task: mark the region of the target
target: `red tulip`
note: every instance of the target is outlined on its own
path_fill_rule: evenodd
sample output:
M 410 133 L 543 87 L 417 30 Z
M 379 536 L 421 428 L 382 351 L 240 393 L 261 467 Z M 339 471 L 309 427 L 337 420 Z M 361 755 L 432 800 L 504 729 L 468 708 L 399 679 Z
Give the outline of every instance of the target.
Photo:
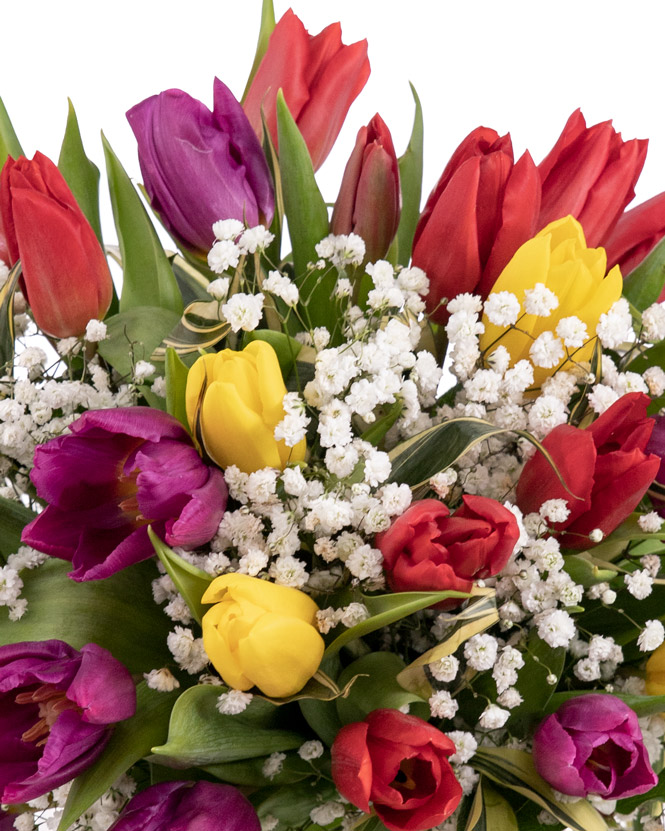
M 362 237 L 365 242 L 367 260 L 373 262 L 385 256 L 398 228 L 401 208 L 401 195 L 398 163 L 390 132 L 381 117 L 377 113 L 367 125 L 359 130 L 354 149 L 346 166 L 339 194 L 334 207 L 331 222 L 331 229 L 333 234 L 348 234 L 352 232 Z
M 608 269 L 619 263 L 623 276 L 627 275 L 638 266 L 665 234 L 665 192 L 664 192 L 623 213 L 609 237 L 604 242 L 608 259 Z M 660 298 L 661 303 L 665 298 L 665 291 Z
M 425 270 L 430 280 L 430 291 L 426 299 L 428 310 L 436 322 L 446 322 L 445 308 L 438 306 L 442 298 L 451 298 L 460 293 L 471 292 L 486 297 L 497 278 L 519 246 L 535 234 L 540 206 L 540 182 L 537 170 L 529 154 L 525 153 L 515 164 L 510 136 L 499 137 L 495 130 L 479 127 L 468 136 L 456 150 L 428 199 L 417 226 L 414 238 L 413 264 Z
M 342 45 L 340 23 L 333 23 L 315 36 L 310 36 L 297 16 L 289 9 L 277 24 L 270 38 L 268 48 L 253 79 L 243 107 L 257 135 L 262 136 L 261 110 L 263 110 L 273 143 L 277 146 L 276 98 L 278 90 L 282 88 L 286 103 L 308 147 L 315 170 L 319 168 L 328 155 L 338 135 L 350 106 L 363 88 L 370 74 L 366 39 L 350 45 Z
M 61 338 L 82 335 L 89 320 L 103 318 L 111 302 L 113 287 L 106 258 L 90 224 L 79 207 L 63 177 L 51 160 L 37 151 L 33 160 L 8 158 L 0 176 L 0 213 L 11 264 L 20 258 L 22 266 L 22 286 L 37 325 L 47 334 Z
M 543 228 L 552 221 L 570 214 L 582 223 L 588 247 L 602 246 L 617 224 L 625 208 L 634 197 L 634 188 L 645 161 L 648 141 L 635 139 L 625 142 L 608 121 L 588 128 L 579 108 L 569 118 L 559 139 L 538 168 L 542 183 L 542 200 L 538 228 Z
M 348 724 L 340 730 L 331 748 L 333 780 L 341 795 L 363 811 L 369 812 L 371 799 L 374 811 L 384 825 L 392 831 L 423 831 L 441 823 L 454 812 L 462 797 L 462 790 L 447 759 L 456 751 L 453 742 L 436 728 L 419 718 L 389 708 L 371 711 L 364 721 Z
M 645 415 L 650 398 L 642 393 L 628 393 L 618 400 L 585 430 L 564 424 L 554 428 L 542 443 L 550 455 L 573 495 L 566 491 L 543 454 L 537 453 L 528 461 L 517 484 L 517 504 L 524 513 L 537 512 L 544 502 L 551 499 L 564 499 L 571 512 L 567 520 L 552 525 L 558 532 L 566 531 L 558 538 L 563 547 L 581 549 L 591 546 L 588 536 L 596 527 L 606 535 L 612 532 L 636 507 L 659 471 L 660 457 L 646 452 L 655 421 Z

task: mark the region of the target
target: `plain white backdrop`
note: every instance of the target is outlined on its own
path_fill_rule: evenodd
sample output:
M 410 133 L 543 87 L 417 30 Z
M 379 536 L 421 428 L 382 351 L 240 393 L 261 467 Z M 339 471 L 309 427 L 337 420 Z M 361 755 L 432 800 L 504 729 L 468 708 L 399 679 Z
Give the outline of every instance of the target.
M 624 138 L 650 138 L 649 151 L 634 205 L 665 189 L 665 65 L 664 54 L 665 2 L 657 0 L 561 0 L 550 4 L 539 0 L 334 0 L 292 0 L 291 6 L 313 35 L 332 21 L 341 20 L 344 43 L 367 37 L 373 74 L 351 110 L 337 144 L 318 176 L 325 199 L 333 201 L 358 129 L 378 111 L 390 127 L 398 154 L 406 148 L 414 111 L 408 81 L 412 81 L 421 96 L 425 121 L 424 199 L 456 146 L 469 131 L 480 124 L 511 134 L 517 155 L 528 147 L 537 163 L 548 152 L 572 110 L 580 106 L 589 124 L 611 119 Z M 240 98 L 253 59 L 260 16 L 261 0 L 160 0 L 118 0 L 105 4 L 81 0 L 25 0 L 3 8 L 0 91 L 27 156 L 39 149 L 57 161 L 70 96 L 76 108 L 87 153 L 104 170 L 99 131 L 103 130 L 131 176 L 140 181 L 135 142 L 123 113 L 133 104 L 166 88 L 178 87 L 211 106 L 213 76 L 218 75 Z M 110 243 L 114 236 L 107 193 L 102 185 L 105 237 Z M 287 0 L 274 0 L 277 18 L 290 6 Z

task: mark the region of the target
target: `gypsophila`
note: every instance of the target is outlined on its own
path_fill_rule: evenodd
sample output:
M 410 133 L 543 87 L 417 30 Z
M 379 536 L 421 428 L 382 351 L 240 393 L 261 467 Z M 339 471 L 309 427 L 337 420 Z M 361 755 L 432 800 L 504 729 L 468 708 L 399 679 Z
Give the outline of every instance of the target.
M 323 744 L 317 740 L 311 740 L 302 744 L 298 750 L 298 754 L 304 761 L 311 761 L 321 757 L 324 752 Z
M 245 711 L 253 699 L 253 694 L 234 689 L 230 689 L 229 691 L 220 695 L 217 699 L 216 708 L 221 715 L 236 715 Z
M 646 620 L 645 627 L 640 633 L 637 640 L 638 647 L 643 652 L 656 650 L 662 644 L 665 639 L 665 628 L 659 620 Z
M 169 692 L 180 687 L 180 682 L 176 679 L 168 668 L 163 668 L 159 669 L 154 669 L 143 675 L 148 687 L 161 692 Z

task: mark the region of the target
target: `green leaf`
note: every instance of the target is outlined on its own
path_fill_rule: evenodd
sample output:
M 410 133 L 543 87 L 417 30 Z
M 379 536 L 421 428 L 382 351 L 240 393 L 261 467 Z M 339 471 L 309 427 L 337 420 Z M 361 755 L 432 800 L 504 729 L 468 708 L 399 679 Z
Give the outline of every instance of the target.
M 153 600 L 150 582 L 158 576 L 154 561 L 145 561 L 131 566 L 105 579 L 77 583 L 66 576 L 72 564 L 53 558 L 32 571 L 22 570 L 21 577 L 24 583 L 23 595 L 28 601 L 27 611 L 19 621 L 11 621 L 5 616 L 0 619 L 0 645 L 23 641 L 61 639 L 77 649 L 92 641 L 107 649 L 133 673 L 146 672 L 173 659 L 165 643 L 171 622 Z
M 573 803 L 562 803 L 557 801 L 551 788 L 535 771 L 531 755 L 524 751 L 506 748 L 495 748 L 479 747 L 470 763 L 477 771 L 485 775 L 501 786 L 512 790 L 535 802 L 551 813 L 561 822 L 574 831 L 606 831 L 607 827 L 601 816 L 589 802 L 583 799 Z
M 198 300 L 210 301 L 210 296 L 207 290 L 211 280 L 200 270 L 204 266 L 195 267 L 192 263 L 176 252 L 165 250 L 165 254 L 169 260 L 185 305 Z
M 298 701 L 301 712 L 309 726 L 327 746 L 331 746 L 342 725 L 335 707 L 316 699 L 310 698 Z M 334 678 L 339 674 L 341 664 L 338 654 L 331 657 L 323 659 L 319 669 Z
M 259 817 L 273 816 L 279 820 L 281 826 L 288 829 L 305 828 L 309 831 L 313 830 L 309 815 L 312 809 L 338 795 L 333 784 L 322 779 L 318 781 L 308 781 L 292 786 L 283 787 L 278 789 L 267 788 L 251 795 L 251 799 L 257 810 Z
M 148 533 L 154 549 L 179 592 L 187 604 L 190 612 L 199 625 L 206 610 L 201 603 L 201 598 L 213 579 L 211 575 L 188 562 L 179 556 L 160 539 L 149 525 Z
M 506 727 L 512 734 L 524 737 L 532 733 L 535 723 L 541 720 L 546 707 L 553 695 L 557 683 L 563 672 L 566 653 L 565 647 L 552 648 L 532 630 L 527 643 L 527 649 L 523 654 L 525 665 L 519 672 L 516 687 L 523 699 L 522 703 L 512 710 Z M 546 678 L 551 674 L 558 680 L 553 684 L 549 684 Z
M 420 214 L 420 205 L 422 189 L 423 163 L 423 140 L 424 136 L 423 117 L 421 102 L 414 86 L 410 84 L 411 91 L 415 102 L 415 116 L 410 140 L 406 151 L 398 160 L 402 201 L 402 210 L 397 235 L 388 255 L 389 260 L 407 266 L 410 261 L 415 230 Z
M 13 363 L 15 343 L 14 312 L 14 297 L 21 271 L 21 264 L 19 260 L 10 271 L 6 282 L 0 289 L 0 372 L 11 374 L 13 367 Z
M 463 831 L 518 831 L 518 826 L 515 814 L 507 800 L 489 785 L 482 775 L 477 787 L 466 823 Z
M 152 752 L 160 757 L 160 762 L 176 767 L 205 766 L 268 755 L 274 752 L 298 748 L 307 738 L 298 732 L 273 725 L 281 723 L 277 719 L 280 709 L 256 696 L 245 711 L 233 716 L 220 714 L 216 708 L 217 698 L 224 689 L 216 686 L 201 685 L 187 689 L 176 701 L 171 715 L 167 742 L 161 746 L 153 747 Z
M 21 545 L 21 535 L 24 527 L 35 518 L 36 514 L 20 502 L 0 497 L 0 555 L 5 558 L 10 554 L 15 553 Z
M 154 227 L 130 179 L 102 133 L 113 214 L 121 252 L 123 271 L 123 287 L 120 299 L 120 311 L 124 312 L 139 307 L 151 306 L 160 308 L 180 315 L 183 310 L 183 303 L 171 265 L 160 243 Z
M 662 540 L 664 535 L 662 531 L 651 533 L 643 531 L 638 521 L 643 514 L 636 512 L 629 516 L 609 535 L 599 544 L 590 548 L 588 554 L 596 560 L 610 560 L 625 549 L 627 543 L 637 540 Z
M 2 99 L 0 99 L 0 169 L 3 165 L 9 155 L 15 160 L 24 154 Z
M 367 441 L 376 446 L 382 441 L 388 431 L 395 423 L 401 414 L 404 407 L 404 402 L 398 395 L 395 401 L 386 414 L 379 418 L 364 431 L 361 437 L 363 440 Z
M 308 681 L 300 691 L 287 697 L 279 698 L 271 697 L 258 693 L 255 696 L 271 703 L 276 706 L 280 706 L 294 702 L 309 699 L 328 702 L 346 697 L 356 680 L 356 675 L 346 681 L 344 687 L 340 689 L 334 681 L 319 669 Z
M 569 575 L 575 583 L 582 585 L 585 588 L 613 579 L 616 575 L 615 571 L 600 567 L 597 563 L 591 562 L 590 558 L 584 554 L 567 554 L 565 557 L 564 569 Z
M 657 302 L 665 284 L 665 240 L 661 240 L 642 262 L 628 275 L 623 280 L 623 294 L 633 306 L 641 312 L 653 303 Z
M 173 348 L 166 348 L 165 360 L 166 404 L 166 411 L 178 419 L 183 426 L 189 431 L 189 426 L 186 411 L 186 387 L 188 372 L 188 368 L 182 361 Z
M 309 152 L 280 90 L 277 96 L 277 118 L 279 141 L 279 156 L 285 212 L 288 221 L 289 233 L 293 248 L 293 261 L 296 281 L 299 285 L 302 304 L 306 304 L 308 317 L 312 326 L 326 326 L 332 330 L 335 322 L 335 309 L 330 300 L 338 276 L 334 268 L 319 282 L 311 280 L 303 285 L 302 278 L 307 272 L 307 264 L 318 259 L 314 246 L 329 234 L 329 225 L 327 208 L 316 182 Z
M 73 781 L 59 826 L 59 831 L 67 831 L 76 821 L 114 782 L 134 764 L 149 753 L 153 746 L 164 740 L 167 734 L 169 717 L 174 702 L 178 696 L 177 692 L 167 693 L 159 692 L 149 689 L 144 681 L 137 686 L 137 710 L 132 718 L 117 724 L 109 742 L 101 756 L 87 769 Z
M 72 102 L 68 98 L 68 115 L 66 128 L 58 161 L 58 168 L 64 177 L 81 209 L 90 223 L 101 245 L 103 244 L 99 206 L 99 185 L 100 173 L 98 168 L 85 154 L 76 114 Z
M 244 340 L 246 344 L 255 340 L 262 340 L 270 344 L 276 352 L 280 367 L 283 379 L 286 380 L 291 373 L 296 362 L 297 357 L 302 347 L 300 343 L 285 333 L 268 329 L 261 329 L 246 333 Z
M 165 336 L 178 323 L 179 317 L 175 312 L 159 307 L 150 307 L 142 306 L 133 308 L 106 319 L 108 337 L 99 343 L 99 354 L 123 376 L 131 376 L 134 364 L 139 360 L 158 360 L 152 356 Z
M 164 336 L 162 341 L 153 353 L 155 360 L 164 360 L 167 348 L 173 348 L 178 355 L 198 354 L 202 349 L 208 349 L 214 346 L 230 332 L 231 328 L 227 322 L 221 319 L 221 304 L 217 301 L 195 301 L 189 304 L 180 318 Z
M 231 784 L 244 786 L 259 787 L 266 785 L 266 778 L 262 769 L 268 757 L 264 756 L 252 759 L 206 766 L 204 770 L 221 780 Z M 315 772 L 310 763 L 303 760 L 295 753 L 288 753 L 282 764 L 282 769 L 269 780 L 273 786 L 300 782 L 313 776 Z
M 621 700 L 633 710 L 639 718 L 654 715 L 665 712 L 665 695 L 631 695 L 614 692 L 610 695 Z M 555 693 L 551 698 L 548 705 L 543 709 L 543 713 L 548 714 L 555 712 L 565 701 L 585 695 L 591 694 L 611 694 L 602 690 L 582 690 L 584 691 L 561 692 Z
M 658 782 L 651 790 L 645 793 L 617 801 L 616 812 L 625 815 L 630 814 L 637 808 L 645 802 L 657 799 L 663 801 L 665 800 L 665 769 L 659 773 Z
M 275 15 L 272 0 L 263 0 L 262 6 L 261 21 L 256 51 L 254 59 L 242 98 L 240 103 L 244 103 L 251 85 L 252 81 L 267 50 L 270 36 L 275 27 Z

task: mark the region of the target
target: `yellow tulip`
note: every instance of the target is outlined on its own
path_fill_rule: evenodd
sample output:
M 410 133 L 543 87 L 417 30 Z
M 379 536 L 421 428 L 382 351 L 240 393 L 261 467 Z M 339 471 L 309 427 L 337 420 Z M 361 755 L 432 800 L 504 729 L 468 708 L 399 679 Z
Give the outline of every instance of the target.
M 525 315 L 519 318 L 515 328 L 496 326 L 483 316 L 485 331 L 480 340 L 480 348 L 486 360 L 498 345 L 504 345 L 510 354 L 512 365 L 523 359 L 529 359 L 529 351 L 534 339 L 547 330 L 555 333 L 558 322 L 564 318 L 575 316 L 585 324 L 589 340 L 580 348 L 570 349 L 559 364 L 550 368 L 534 367 L 534 387 L 539 388 L 546 379 L 558 369 L 575 372 L 575 364 L 588 365 L 593 355 L 596 327 L 600 318 L 621 296 L 623 285 L 620 269 L 617 265 L 606 275 L 607 258 L 604 248 L 587 249 L 582 227 L 573 217 L 568 216 L 549 224 L 533 238 L 522 245 L 502 272 L 492 289 L 492 294 L 504 291 L 512 292 L 523 303 L 525 290 L 532 289 L 541 282 L 557 296 L 560 305 L 548 316 Z
M 646 684 L 645 693 L 648 695 L 661 695 L 665 694 L 665 644 L 663 644 L 652 653 L 646 665 Z
M 274 429 L 284 416 L 283 401 L 286 391 L 276 353 L 266 341 L 257 340 L 252 342 L 241 352 L 228 349 L 200 357 L 189 370 L 186 391 L 186 407 L 189 424 L 194 432 L 198 412 L 200 420 L 200 435 L 208 455 L 223 469 L 232 464 L 248 474 L 266 466 L 283 470 L 287 463 L 304 460 L 307 442 L 303 439 L 292 448 L 274 438 Z
M 265 695 L 280 698 L 296 694 L 317 671 L 324 651 L 324 642 L 316 627 L 317 604 L 307 595 L 296 589 L 279 585 L 243 574 L 232 573 L 221 576 L 212 581 L 202 598 L 202 602 L 215 604 L 202 618 L 203 642 L 207 655 L 226 683 L 233 688 L 245 691 L 256 685 Z

